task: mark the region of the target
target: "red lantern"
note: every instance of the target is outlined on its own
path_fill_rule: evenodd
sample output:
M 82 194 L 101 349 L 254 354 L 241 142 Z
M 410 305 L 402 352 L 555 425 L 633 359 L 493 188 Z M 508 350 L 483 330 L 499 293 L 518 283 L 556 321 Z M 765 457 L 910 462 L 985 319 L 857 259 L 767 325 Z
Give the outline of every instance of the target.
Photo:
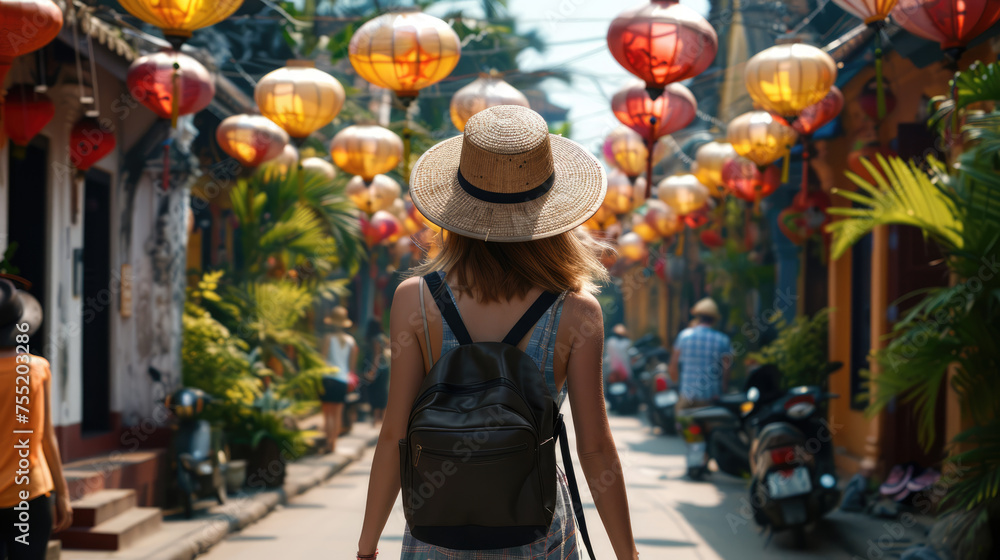
M 62 28 L 63 14 L 59 7 L 50 0 L 3 0 L 0 4 L 0 30 L 4 30 L 0 39 L 0 87 L 4 82 L 14 58 L 42 48 L 54 39 Z
M 203 65 L 193 58 L 177 51 L 168 50 L 137 58 L 128 69 L 127 84 L 130 93 L 141 103 L 162 118 L 174 120 L 177 116 L 197 113 L 209 105 L 215 93 L 215 87 L 211 75 Z
M 722 178 L 726 187 L 737 197 L 757 204 L 760 200 L 774 192 L 780 184 L 780 170 L 774 166 L 769 166 L 762 172 L 754 162 L 742 157 L 735 157 L 726 162 L 723 167 Z
M 114 149 L 116 145 L 116 139 L 114 131 L 108 128 L 104 128 L 98 120 L 94 118 L 85 117 L 78 121 L 72 128 L 70 134 L 70 160 L 79 171 L 85 171 L 89 169 Z
M 861 160 L 866 159 L 884 176 L 885 174 L 876 156 L 880 154 L 887 158 L 899 155 L 895 151 L 890 148 L 875 144 L 870 144 L 854 150 L 848 156 L 848 169 L 853 172 L 872 185 L 877 185 L 876 180 L 863 164 Z
M 791 126 L 802 136 L 810 136 L 817 130 L 831 121 L 840 113 L 844 105 L 844 98 L 842 92 L 834 85 L 823 99 L 803 110 Z
M 661 137 L 678 131 L 689 125 L 696 117 L 697 103 L 691 91 L 681 84 L 669 84 L 654 101 L 641 83 L 636 83 L 620 90 L 613 97 L 611 102 L 613 111 L 618 120 L 641 135 L 649 143 Z
M 375 212 L 369 221 L 363 214 L 360 217 L 361 230 L 368 246 L 375 247 L 395 235 L 400 231 L 400 225 L 397 219 L 391 214 L 383 210 Z
M 654 0 L 649 4 L 624 12 L 612 21 L 607 36 L 608 47 L 615 59 L 627 70 L 645 82 L 652 98 L 658 97 L 666 85 L 696 76 L 708 68 L 715 59 L 718 48 L 718 37 L 713 27 L 694 10 L 680 4 L 675 0 Z
M 911 33 L 939 43 L 948 56 L 956 63 L 970 41 L 989 28 L 1000 19 L 1000 3 L 995 0 L 899 0 L 891 14 L 893 21 Z
M 714 229 L 706 229 L 699 234 L 699 238 L 704 245 L 709 248 L 718 248 L 724 246 L 724 240 L 720 234 Z
M 706 225 L 709 223 L 711 214 L 715 211 L 715 203 L 713 199 L 710 199 L 709 202 L 699 209 L 693 212 L 686 214 L 683 218 L 684 223 L 691 229 L 696 229 Z
M 5 100 L 3 116 L 6 135 L 17 145 L 25 146 L 50 122 L 54 115 L 55 109 L 53 102 L 47 95 L 35 91 L 33 86 L 29 84 L 19 84 L 9 89 Z
M 877 122 L 881 120 L 878 113 L 878 83 L 876 78 L 871 78 L 865 85 L 858 98 L 858 102 L 863 111 L 873 120 Z M 883 91 L 886 114 L 891 113 L 896 106 L 897 100 L 892 91 L 888 88 L 888 84 L 883 79 Z

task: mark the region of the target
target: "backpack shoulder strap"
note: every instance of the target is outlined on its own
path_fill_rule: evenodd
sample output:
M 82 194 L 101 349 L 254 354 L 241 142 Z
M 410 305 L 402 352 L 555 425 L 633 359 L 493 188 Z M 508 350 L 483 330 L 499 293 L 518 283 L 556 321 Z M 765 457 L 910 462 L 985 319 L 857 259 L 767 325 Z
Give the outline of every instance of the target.
M 512 328 L 503 340 L 504 343 L 516 346 L 533 327 L 544 314 L 555 302 L 558 298 L 559 294 L 548 292 L 543 292 L 535 301 Z
M 456 338 L 457 342 L 461 345 L 472 344 L 473 342 L 453 300 L 447 292 L 447 287 L 442 281 L 440 275 L 436 272 L 434 272 L 423 277 L 426 282 L 443 318 L 451 329 Z
M 595 560 L 595 556 L 586 525 L 582 501 L 574 471 L 563 414 L 559 414 L 556 423 L 555 436 L 559 441 L 566 476 L 571 496 L 573 510 L 582 539 L 591 560 Z

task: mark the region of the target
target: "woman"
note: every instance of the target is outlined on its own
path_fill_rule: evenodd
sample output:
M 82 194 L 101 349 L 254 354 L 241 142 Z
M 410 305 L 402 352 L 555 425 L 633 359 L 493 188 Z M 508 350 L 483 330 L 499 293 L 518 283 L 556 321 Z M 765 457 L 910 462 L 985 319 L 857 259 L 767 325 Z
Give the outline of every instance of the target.
M 383 421 L 385 409 L 387 405 L 389 386 L 389 365 L 391 354 L 388 337 L 384 333 L 380 322 L 374 318 L 367 323 L 366 336 L 367 358 L 365 364 L 364 379 L 367 384 L 367 399 L 372 410 L 372 425 L 374 426 Z
M 595 280 L 606 280 L 606 272 L 591 249 L 572 230 L 597 211 L 606 194 L 606 179 L 601 165 L 579 145 L 549 133 L 545 121 L 534 111 L 516 106 L 496 106 L 476 114 L 467 123 L 463 136 L 441 142 L 423 155 L 412 171 L 410 192 L 415 205 L 430 220 L 448 231 L 440 254 L 417 268 L 414 275 L 438 274 L 445 284 L 442 288 L 452 298 L 473 342 L 500 341 L 543 291 L 561 294 L 518 345 L 538 366 L 558 406 L 568 394 L 573 413 L 580 462 L 618 560 L 637 558 L 622 476 L 608 477 L 608 473 L 623 473 L 604 409 L 601 368 L 603 339 L 602 311 L 595 297 Z M 413 277 L 400 284 L 392 304 L 390 326 L 392 380 L 387 411 L 374 457 L 357 558 L 375 558 L 379 538 L 401 487 L 399 441 L 405 437 L 410 409 L 425 375 L 442 355 L 457 347 L 456 336 L 434 305 L 421 306 L 421 300 L 434 302 L 423 278 Z M 565 476 L 557 474 L 557 502 L 549 530 L 527 546 L 486 551 L 448 550 L 419 541 L 406 529 L 402 556 L 403 560 L 576 559 L 580 555 Z
M 0 448 L 0 556 L 9 560 L 41 560 L 45 558 L 50 533 L 64 530 L 72 524 L 72 511 L 60 455 L 53 427 L 50 404 L 51 394 L 51 375 L 48 363 L 45 359 L 25 352 L 42 321 L 42 310 L 37 300 L 28 293 L 19 290 L 8 279 L 0 279 L 0 383 L 11 388 L 0 401 L 0 412 L 9 429 L 24 431 L 13 436 L 12 444 Z M 26 535 L 15 525 L 26 521 L 29 531 Z M 26 470 L 20 463 L 24 461 L 29 464 Z
M 323 376 L 321 400 L 327 444 L 326 452 L 331 453 L 335 451 L 336 441 L 341 432 L 344 409 L 350 379 L 353 374 L 353 366 L 357 361 L 358 351 L 356 341 L 346 330 L 352 326 L 346 308 L 339 306 L 334 308 L 329 316 L 324 319 L 324 323 L 332 328 L 332 332 L 326 334 L 323 343 L 323 350 L 329 367 L 336 368 L 336 373 Z

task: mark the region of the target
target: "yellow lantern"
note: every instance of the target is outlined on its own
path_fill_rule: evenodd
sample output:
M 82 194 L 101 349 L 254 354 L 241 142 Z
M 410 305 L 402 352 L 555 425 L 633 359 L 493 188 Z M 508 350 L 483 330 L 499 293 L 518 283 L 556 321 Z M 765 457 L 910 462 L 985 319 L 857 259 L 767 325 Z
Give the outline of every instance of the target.
M 621 171 L 613 170 L 608 175 L 608 185 L 606 197 L 602 206 L 613 214 L 626 214 L 640 207 L 644 203 L 643 194 L 645 187 L 645 182 L 640 187 L 638 179 L 635 186 Z
M 528 108 L 529 104 L 527 98 L 518 90 L 503 80 L 495 70 L 488 74 L 483 73 L 474 81 L 458 90 L 452 97 L 450 105 L 450 113 L 452 121 L 459 131 L 464 131 L 465 124 L 471 116 L 489 107 L 500 105 L 517 105 Z
M 145 22 L 162 29 L 167 38 L 176 49 L 187 39 L 191 37 L 193 31 L 216 24 L 233 14 L 242 4 L 244 0 L 119 0 L 119 2 L 129 13 Z
M 660 237 L 667 237 L 676 233 L 681 227 L 676 213 L 671 207 L 661 200 L 651 199 L 646 202 L 647 209 L 644 218 L 644 222 L 657 232 Z
M 773 46 L 753 56 L 746 64 L 744 75 L 747 89 L 751 97 L 761 108 L 785 116 L 794 116 L 823 99 L 834 84 L 837 74 L 836 64 L 832 57 L 822 50 L 806 44 L 793 43 Z
M 265 75 L 256 85 L 254 97 L 261 113 L 283 128 L 293 138 L 304 138 L 333 121 L 343 106 L 345 99 L 345 92 L 338 80 L 329 74 L 317 69 L 312 61 L 289 60 L 284 68 L 280 68 Z
M 298 150 L 290 144 L 286 144 L 281 154 L 274 158 L 264 163 L 260 168 L 260 173 L 262 173 L 266 180 L 271 180 L 287 176 L 291 169 L 297 168 L 299 160 Z
M 633 225 L 632 230 L 635 233 L 646 243 L 651 243 L 659 239 L 660 235 L 652 226 L 643 221 L 641 221 Z
M 453 29 L 445 21 L 419 11 L 386 13 L 367 22 L 354 33 L 348 47 L 348 57 L 353 67 L 363 79 L 377 86 L 393 90 L 404 104 L 411 102 L 421 89 L 434 84 L 450 74 L 457 64 L 461 53 L 461 41 Z
M 710 197 L 708 188 L 701 184 L 694 175 L 689 174 L 669 177 L 661 181 L 658 186 L 658 197 L 679 215 L 684 216 L 701 209 L 707 204 Z
M 645 243 L 638 234 L 633 231 L 623 234 L 618 240 L 618 245 L 619 253 L 628 261 L 635 262 L 644 259 L 648 254 L 648 250 Z
M 727 136 L 736 153 L 754 162 L 760 167 L 764 167 L 786 155 L 797 140 L 798 136 L 795 130 L 783 119 L 766 111 L 752 111 L 734 118 L 728 126 Z
M 605 159 L 613 166 L 629 177 L 637 177 L 646 170 L 648 151 L 644 139 L 636 132 L 625 126 L 619 126 L 610 133 L 606 138 L 603 148 Z
M 403 144 L 399 136 L 387 129 L 376 125 L 353 125 L 343 129 L 334 136 L 330 148 L 333 161 L 337 166 L 349 173 L 360 176 L 369 183 L 376 175 L 388 172 L 396 167 L 402 158 Z
M 313 156 L 313 157 L 302 158 L 301 165 L 304 173 L 310 173 L 318 175 L 328 180 L 332 181 L 336 176 L 337 172 L 335 166 L 329 162 L 321 158 Z
M 233 115 L 223 120 L 216 129 L 216 139 L 221 149 L 236 160 L 244 167 L 255 167 L 280 155 L 289 141 L 289 135 L 269 119 L 258 115 Z
M 615 214 L 609 210 L 606 206 L 602 205 L 594 215 L 582 225 L 587 229 L 593 231 L 603 231 L 617 221 Z
M 730 143 L 708 142 L 698 148 L 695 154 L 695 163 L 692 167 L 692 173 L 697 177 L 699 181 L 709 189 L 711 195 L 718 198 L 724 197 L 728 191 L 725 187 L 722 177 L 722 168 L 725 163 L 738 155 Z
M 348 183 L 346 187 L 346 194 L 359 209 L 370 215 L 378 211 L 390 209 L 401 193 L 401 188 L 399 184 L 389 177 L 380 174 L 375 176 L 371 181 L 365 181 L 362 177 L 355 175 Z

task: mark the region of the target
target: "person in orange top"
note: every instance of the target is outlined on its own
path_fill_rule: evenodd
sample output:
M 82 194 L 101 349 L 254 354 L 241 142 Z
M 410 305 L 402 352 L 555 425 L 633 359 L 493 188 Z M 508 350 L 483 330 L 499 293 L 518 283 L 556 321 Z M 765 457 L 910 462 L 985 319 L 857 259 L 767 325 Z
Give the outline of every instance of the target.
M 0 558 L 11 560 L 39 560 L 45 558 L 48 540 L 53 531 L 58 532 L 70 526 L 73 518 L 60 455 L 52 424 L 50 405 L 51 372 L 46 359 L 28 354 L 28 343 L 42 321 L 42 309 L 37 300 L 29 294 L 18 290 L 10 280 L 0 278 L 0 430 L 4 435 L 0 451 Z

